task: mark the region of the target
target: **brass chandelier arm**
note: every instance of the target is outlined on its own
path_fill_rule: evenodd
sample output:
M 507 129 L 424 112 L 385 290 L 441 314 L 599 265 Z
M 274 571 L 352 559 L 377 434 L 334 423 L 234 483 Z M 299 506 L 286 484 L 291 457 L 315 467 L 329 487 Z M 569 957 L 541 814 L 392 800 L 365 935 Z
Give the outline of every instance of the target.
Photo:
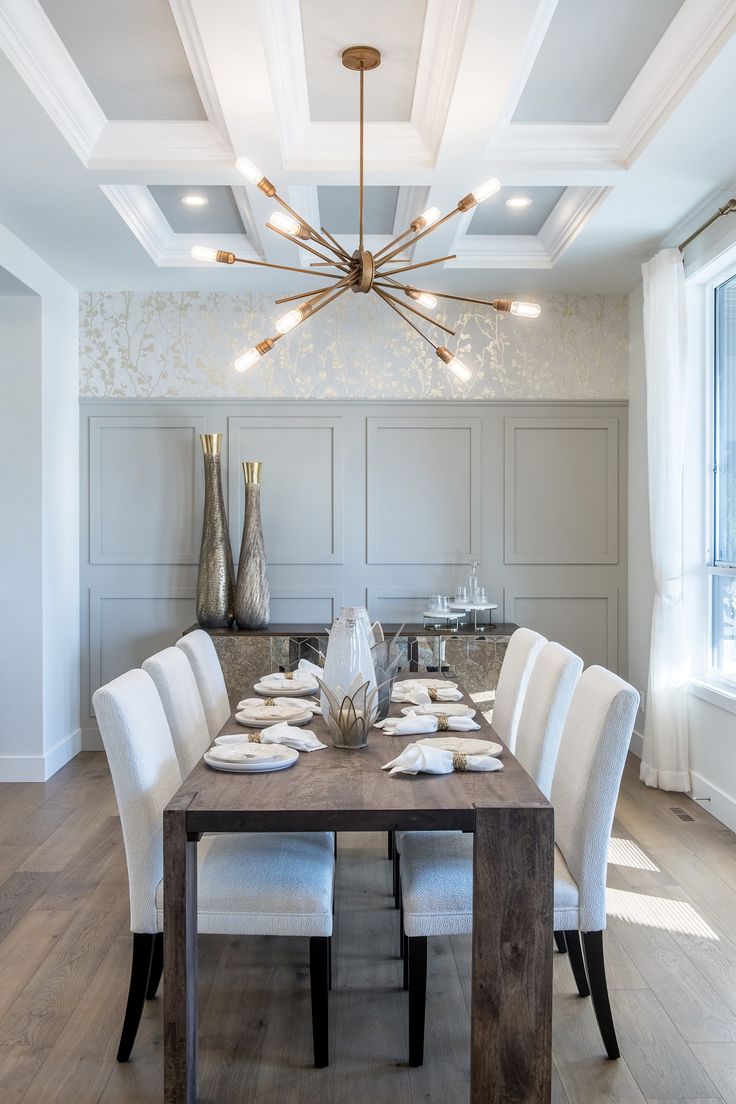
M 267 262 L 248 259 L 235 256 L 234 262 L 250 265 L 294 272 L 304 275 L 310 275 L 319 278 L 324 278 L 325 274 L 312 272 L 311 270 L 293 266 L 288 266 Z
M 377 261 L 385 253 L 390 250 L 401 240 L 413 232 L 411 228 L 407 228 L 389 242 L 374 254 L 374 259 Z M 406 247 L 403 245 L 402 249 Z
M 310 308 L 305 314 L 304 318 L 297 324 L 300 325 L 308 318 L 312 317 L 322 309 L 327 306 L 347 291 L 353 281 L 352 277 L 347 284 L 341 287 L 331 295 L 325 298 L 323 297 L 313 309 Z
M 350 261 L 350 257 L 345 249 L 339 242 L 325 227 L 321 227 L 321 232 L 332 242 L 335 249 L 346 261 Z
M 460 212 L 460 207 L 456 207 L 441 218 L 420 232 L 408 243 L 404 246 L 395 249 L 386 256 L 382 257 L 379 264 L 383 264 L 389 261 L 404 248 L 412 247 L 420 240 L 441 226 Z M 383 250 L 375 256 L 381 257 Z M 394 243 L 390 243 L 389 248 Z
M 329 266 L 338 267 L 342 265 L 343 261 L 324 261 L 320 262 L 311 262 L 309 268 L 317 267 L 322 267 Z
M 450 335 L 455 336 L 456 331 L 439 322 L 416 308 L 398 299 L 388 291 L 384 289 L 380 293 L 385 298 L 407 310 L 428 322 L 429 324 L 437 327 L 443 330 Z
M 401 319 L 413 329 L 436 350 L 438 348 L 430 338 L 416 325 L 396 306 L 389 299 L 383 292 L 376 288 L 375 292 L 386 304 L 389 307 L 398 314 Z
M 421 293 L 430 294 L 437 297 L 480 305 L 489 306 L 496 310 L 502 310 L 506 311 L 509 308 L 503 308 L 498 305 L 502 303 L 508 303 L 509 299 L 499 299 L 491 301 L 437 291 L 412 287 L 412 290 Z
M 308 245 L 303 241 L 272 225 L 267 223 L 267 227 L 272 231 L 321 259 L 323 263 L 335 266 L 341 268 L 345 271 L 349 271 L 349 267 L 345 263 L 340 260 L 332 261 L 322 253 Z M 329 247 L 333 253 L 332 247 Z
M 272 197 L 290 214 L 302 225 L 308 229 L 318 243 L 332 250 L 332 248 L 308 222 L 292 208 L 287 203 L 276 191 Z
M 349 277 L 344 277 L 343 279 L 331 284 L 325 286 L 312 292 L 302 292 L 287 296 L 282 297 L 275 300 L 275 305 L 278 305 L 300 299 L 316 296 L 322 293 L 328 292 L 343 284 Z
M 385 273 L 380 271 L 380 267 L 378 273 L 379 277 L 385 277 L 397 275 L 399 273 L 437 264 L 451 259 L 455 259 L 455 254 L 437 258 L 431 260 L 397 268 Z

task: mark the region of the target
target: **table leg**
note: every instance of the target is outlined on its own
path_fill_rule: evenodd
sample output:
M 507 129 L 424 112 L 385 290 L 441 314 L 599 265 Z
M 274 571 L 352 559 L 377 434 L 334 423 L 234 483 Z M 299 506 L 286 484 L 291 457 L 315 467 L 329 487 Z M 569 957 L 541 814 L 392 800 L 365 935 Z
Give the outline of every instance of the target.
M 197 1096 L 197 837 L 188 836 L 186 829 L 186 811 L 194 795 L 186 795 L 167 806 L 164 815 L 164 1104 L 196 1104 Z
M 475 808 L 471 1036 L 471 1104 L 549 1104 L 551 1097 L 551 1062 L 553 891 L 553 811 L 551 807 Z

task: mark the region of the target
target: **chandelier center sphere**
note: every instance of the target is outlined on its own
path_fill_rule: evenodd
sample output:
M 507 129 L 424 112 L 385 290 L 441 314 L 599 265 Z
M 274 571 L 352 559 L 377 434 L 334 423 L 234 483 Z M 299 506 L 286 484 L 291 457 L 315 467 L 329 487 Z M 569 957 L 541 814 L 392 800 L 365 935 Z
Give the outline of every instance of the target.
M 355 250 L 352 256 L 352 269 L 357 275 L 357 279 L 352 285 L 353 292 L 358 292 L 367 293 L 371 290 L 375 274 L 375 266 L 373 254 L 371 252 L 363 250 Z

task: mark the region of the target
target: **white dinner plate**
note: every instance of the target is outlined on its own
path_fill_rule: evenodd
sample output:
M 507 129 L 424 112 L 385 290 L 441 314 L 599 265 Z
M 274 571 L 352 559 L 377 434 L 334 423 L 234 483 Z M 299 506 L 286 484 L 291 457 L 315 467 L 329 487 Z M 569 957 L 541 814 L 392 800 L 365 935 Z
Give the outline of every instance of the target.
M 428 689 L 457 689 L 458 684 L 450 680 L 429 678 L 410 678 L 406 680 L 396 681 L 395 686 L 397 689 L 401 687 L 403 682 L 409 682 L 420 685 Z
M 294 764 L 299 759 L 299 753 L 294 749 L 279 745 L 263 745 L 242 741 L 238 743 L 230 743 L 210 748 L 204 755 L 204 761 L 211 767 L 217 770 L 240 773 L 263 772 L 284 769 Z
M 453 702 L 431 702 L 433 703 L 422 705 L 409 705 L 402 708 L 401 712 L 405 715 L 412 711 L 419 715 L 436 715 L 474 717 L 476 713 L 476 710 L 461 703 Z
M 292 707 L 285 705 L 278 705 L 268 706 L 262 703 L 260 707 L 250 706 L 244 708 L 235 714 L 235 719 L 238 723 L 247 727 L 264 728 L 281 723 L 285 723 L 296 726 L 302 725 L 312 720 L 313 716 L 311 710 L 300 707 Z
M 274 688 L 259 682 L 254 685 L 256 692 L 266 697 L 303 696 L 318 693 L 319 687 L 304 683 L 300 683 L 295 679 L 289 686 L 285 682 L 284 687 Z
M 476 755 L 485 754 L 496 757 L 502 753 L 503 749 L 501 744 L 465 736 L 435 736 L 418 739 L 416 743 L 454 752 L 458 752 L 468 755 Z

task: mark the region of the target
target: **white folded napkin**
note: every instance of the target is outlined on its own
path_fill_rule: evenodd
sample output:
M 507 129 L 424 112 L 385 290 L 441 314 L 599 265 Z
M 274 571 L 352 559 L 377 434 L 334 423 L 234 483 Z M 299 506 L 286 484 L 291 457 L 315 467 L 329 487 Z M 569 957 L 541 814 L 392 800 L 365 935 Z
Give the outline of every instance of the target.
M 374 727 L 381 728 L 388 735 L 394 736 L 433 733 L 440 729 L 439 716 L 432 714 L 422 714 L 412 711 L 403 716 L 394 716 L 388 717 L 376 723 Z M 443 731 L 476 731 L 480 729 L 480 725 L 471 717 L 465 716 L 450 716 L 445 718 L 447 722 L 443 727 Z
M 327 745 L 323 743 L 312 733 L 281 722 L 263 729 L 257 733 L 245 733 L 239 738 L 245 743 L 278 744 L 293 748 L 299 751 L 313 751 L 325 748 Z M 236 746 L 236 741 L 234 741 L 226 746 Z
M 395 702 L 401 702 L 407 704 L 425 705 L 433 701 L 445 702 L 458 701 L 462 699 L 463 695 L 461 691 L 455 687 L 438 688 L 430 694 L 428 688 L 411 680 L 405 680 L 394 684 L 391 700 Z
M 261 684 L 270 690 L 276 691 L 292 688 L 312 688 L 316 689 L 317 683 L 314 675 L 307 671 L 295 670 L 297 671 L 287 673 L 281 672 L 274 673 L 263 676 L 260 680 Z M 288 674 L 293 677 L 287 677 Z
M 312 698 L 304 698 L 293 696 L 287 697 L 275 697 L 273 701 L 275 705 L 287 707 L 295 710 L 309 711 L 315 714 L 321 713 L 319 701 Z M 264 697 L 257 698 L 247 698 L 240 701 L 237 706 L 236 713 L 244 710 L 250 712 L 257 707 L 263 710 L 264 706 Z
M 420 772 L 436 774 L 446 774 L 455 771 L 495 771 L 503 769 L 503 764 L 499 759 L 486 754 L 470 755 L 438 749 L 425 744 L 411 743 L 397 757 L 382 767 L 383 770 L 389 770 L 390 774 L 405 773 L 414 775 Z

